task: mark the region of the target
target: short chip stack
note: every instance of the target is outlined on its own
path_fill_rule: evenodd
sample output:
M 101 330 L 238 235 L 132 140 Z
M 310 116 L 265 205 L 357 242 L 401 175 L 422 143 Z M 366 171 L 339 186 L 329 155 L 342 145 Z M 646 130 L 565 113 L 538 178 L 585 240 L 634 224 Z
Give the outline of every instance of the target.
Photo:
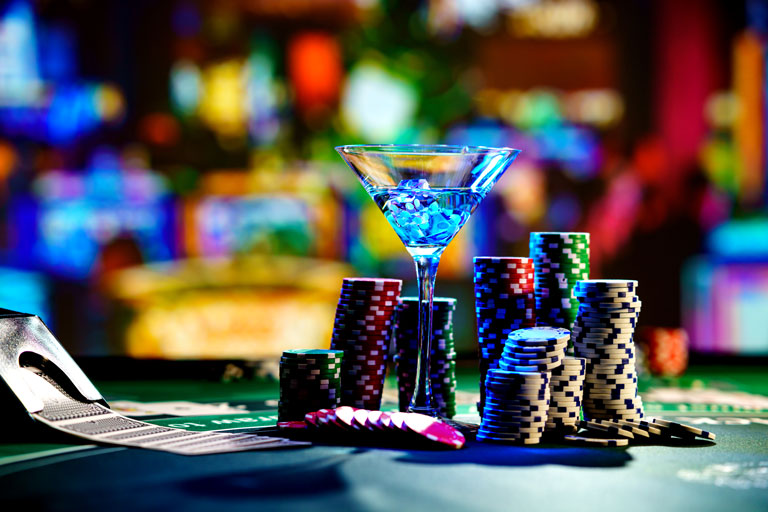
M 577 281 L 588 279 L 590 267 L 589 258 L 589 233 L 565 232 L 532 232 L 530 236 L 530 257 L 534 260 L 535 270 L 535 285 L 536 313 L 539 324 L 551 325 L 570 329 L 576 317 L 579 303 L 573 295 L 573 289 Z
M 641 305 L 639 298 L 636 293 L 637 281 L 625 280 L 585 280 L 578 283 L 574 292 L 580 303 L 578 315 L 572 331 L 575 356 L 587 359 L 583 407 L 584 418 L 590 419 L 642 419 L 644 414 L 642 402 L 637 390 L 637 376 L 635 366 L 635 348 L 633 337 Z
M 586 370 L 586 359 L 567 356 L 564 357 L 560 366 L 552 370 L 550 380 L 550 404 L 547 416 L 546 430 L 550 432 L 563 433 L 572 433 L 578 431 Z
M 456 414 L 456 356 L 453 329 L 453 316 L 456 306 L 456 298 L 434 297 L 433 304 L 432 342 L 430 357 L 430 378 L 432 394 L 441 416 L 451 418 Z M 399 393 L 399 406 L 401 411 L 406 411 L 413 394 L 418 359 L 419 309 L 419 297 L 403 297 L 398 301 L 395 335 L 397 352 L 395 356 Z
M 567 329 L 543 326 L 517 330 L 509 334 L 498 364 L 501 369 L 512 371 L 527 372 L 549 372 L 561 366 L 570 337 L 570 333 Z
M 475 257 L 474 262 L 474 282 L 479 349 L 480 354 L 481 391 L 483 391 L 486 373 L 490 368 L 496 368 L 508 335 L 514 330 L 536 326 L 534 286 L 534 267 L 531 258 L 513 257 Z M 480 410 L 485 400 L 481 392 Z
M 538 444 L 544 432 L 549 404 L 549 372 L 520 372 L 497 369 L 490 369 L 487 373 L 484 385 L 486 390 L 486 402 L 483 410 L 481 423 L 476 438 L 480 441 L 514 442 L 525 444 Z
M 342 389 L 341 404 L 372 410 L 380 408 L 395 311 L 402 284 L 401 280 L 370 278 L 344 278 L 339 301 L 337 307 L 331 345 L 332 349 L 341 350 L 344 354 L 341 379 Z
M 324 408 L 334 408 L 339 405 L 341 394 L 341 372 L 343 352 L 335 350 L 309 350 L 297 349 L 284 351 L 280 363 L 279 375 L 280 379 L 280 400 L 278 404 L 278 415 L 279 421 L 300 421 L 306 413 Z

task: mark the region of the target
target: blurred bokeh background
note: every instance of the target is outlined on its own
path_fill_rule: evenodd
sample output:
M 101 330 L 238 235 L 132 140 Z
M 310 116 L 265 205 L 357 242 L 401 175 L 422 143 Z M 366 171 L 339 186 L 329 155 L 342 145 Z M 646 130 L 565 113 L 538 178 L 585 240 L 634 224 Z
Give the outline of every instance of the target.
M 592 276 L 639 279 L 643 325 L 685 327 L 698 354 L 768 355 L 768 229 L 766 175 L 766 122 L 768 2 L 761 0 L 145 0 L 13 0 L 0 6 L 0 307 L 40 314 L 70 351 L 78 355 L 126 355 L 145 358 L 262 358 L 292 347 L 327 346 L 341 277 L 360 275 L 404 278 L 409 294 L 415 291 L 412 263 L 399 240 L 332 147 L 352 143 L 444 143 L 518 147 L 524 152 L 445 253 L 439 272 L 436 294 L 458 297 L 457 348 L 468 357 L 475 353 L 471 266 L 473 255 L 526 255 L 530 230 L 590 231 Z

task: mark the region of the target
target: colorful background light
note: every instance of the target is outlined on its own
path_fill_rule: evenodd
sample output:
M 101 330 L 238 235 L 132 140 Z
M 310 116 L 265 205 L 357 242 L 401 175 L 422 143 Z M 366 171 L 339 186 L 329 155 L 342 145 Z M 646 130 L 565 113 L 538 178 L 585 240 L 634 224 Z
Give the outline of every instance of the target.
M 457 347 L 465 356 L 474 354 L 470 265 L 472 255 L 525 255 L 530 230 L 584 230 L 592 233 L 592 275 L 639 278 L 644 296 L 643 323 L 686 327 L 697 352 L 768 355 L 762 320 L 768 315 L 768 256 L 766 118 L 768 8 L 763 0 L 646 2 L 578 0 L 420 1 L 389 0 L 225 2 L 182 0 L 158 3 L 42 2 L 15 0 L 0 7 L 0 274 L 4 282 L 0 306 L 40 313 L 76 354 L 127 354 L 142 357 L 264 357 L 302 339 L 302 346 L 327 346 L 328 313 L 340 276 L 354 274 L 411 278 L 411 261 L 383 218 L 332 150 L 341 143 L 444 143 L 518 147 L 524 150 L 514 169 L 493 191 L 443 257 L 437 294 L 458 296 Z M 291 331 L 277 324 L 307 313 L 313 320 Z

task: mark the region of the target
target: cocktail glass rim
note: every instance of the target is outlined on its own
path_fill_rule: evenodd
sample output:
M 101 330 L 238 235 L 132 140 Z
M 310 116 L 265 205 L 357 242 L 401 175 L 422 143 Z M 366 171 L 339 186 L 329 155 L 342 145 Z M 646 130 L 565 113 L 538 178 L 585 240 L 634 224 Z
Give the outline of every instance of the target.
M 347 154 L 378 153 L 405 153 L 425 155 L 434 154 L 448 154 L 469 155 L 498 154 L 511 153 L 515 152 L 520 153 L 519 149 L 508 147 L 496 147 L 473 145 L 431 144 L 352 144 L 350 145 L 341 145 L 334 148 L 337 152 L 343 152 Z

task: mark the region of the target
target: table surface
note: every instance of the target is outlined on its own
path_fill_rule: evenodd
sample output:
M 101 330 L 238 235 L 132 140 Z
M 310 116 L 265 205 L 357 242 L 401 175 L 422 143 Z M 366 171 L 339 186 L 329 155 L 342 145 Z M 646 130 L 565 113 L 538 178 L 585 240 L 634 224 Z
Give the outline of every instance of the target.
M 492 445 L 469 441 L 464 449 L 455 451 L 402 450 L 367 446 L 332 446 L 316 444 L 308 448 L 188 457 L 147 450 L 72 444 L 29 443 L 0 443 L 0 503 L 37 510 L 171 510 L 294 510 L 298 509 L 381 510 L 411 510 L 424 507 L 452 510 L 508 510 L 515 508 L 586 510 L 726 510 L 768 510 L 768 368 L 756 366 L 695 366 L 680 380 L 646 379 L 640 382 L 648 414 L 698 425 L 717 434 L 717 443 L 704 442 L 632 446 L 628 448 L 590 448 L 548 444 L 531 447 Z M 150 422 L 197 430 L 273 425 L 278 384 L 269 378 L 227 383 L 179 379 L 150 381 L 103 381 L 95 383 L 108 401 L 159 402 L 177 400 L 223 402 L 244 408 L 240 413 L 199 416 L 149 416 Z M 473 420 L 478 375 L 467 367 L 459 372 L 460 419 Z

